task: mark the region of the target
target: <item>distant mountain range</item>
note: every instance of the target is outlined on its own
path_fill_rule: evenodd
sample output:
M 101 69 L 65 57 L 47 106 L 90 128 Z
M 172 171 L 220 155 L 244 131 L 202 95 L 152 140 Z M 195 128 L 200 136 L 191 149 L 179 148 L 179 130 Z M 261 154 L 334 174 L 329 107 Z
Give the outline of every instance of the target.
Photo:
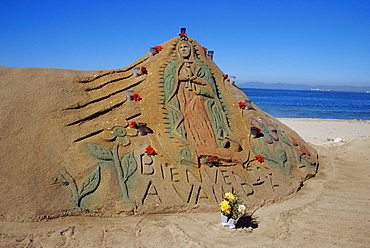
M 357 86 L 342 85 L 344 86 L 324 85 L 312 85 L 294 84 L 276 83 L 270 84 L 259 82 L 248 82 L 246 83 L 237 83 L 238 87 L 243 88 L 249 88 L 270 89 L 275 89 L 296 90 L 312 90 L 333 91 L 358 92 L 369 92 L 370 90 L 370 86 L 365 86 L 361 87 Z

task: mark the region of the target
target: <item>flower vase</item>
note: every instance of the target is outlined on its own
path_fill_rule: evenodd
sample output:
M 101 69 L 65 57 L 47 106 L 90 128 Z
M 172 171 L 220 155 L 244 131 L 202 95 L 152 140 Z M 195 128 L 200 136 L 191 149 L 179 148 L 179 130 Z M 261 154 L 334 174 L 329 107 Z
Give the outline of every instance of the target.
M 133 101 L 133 97 L 134 91 L 132 90 L 127 90 L 126 93 L 128 102 L 129 101 Z
M 232 85 L 235 85 L 236 77 L 237 76 L 229 76 L 229 80 Z
M 228 217 L 224 215 L 221 213 L 221 225 L 226 226 L 228 226 Z
M 214 51 L 209 51 L 208 50 L 207 55 L 213 60 Z
M 251 100 L 245 100 L 245 103 L 246 109 L 251 109 Z
M 250 136 L 253 138 L 257 138 L 258 136 L 258 132 L 259 132 L 257 127 L 251 127 L 251 131 Z
M 147 124 L 145 123 L 139 123 L 138 126 L 138 134 L 141 136 L 146 135 L 146 130 Z
M 133 67 L 133 71 L 134 77 L 138 77 L 138 76 L 142 75 L 142 72 L 140 67 Z
M 155 47 L 150 47 L 149 52 L 150 50 L 150 56 L 153 56 L 157 54 L 158 52 L 157 53 L 157 48 Z
M 235 225 L 237 221 L 236 219 L 232 219 L 230 218 L 227 223 L 227 225 L 228 225 L 230 229 L 235 229 Z

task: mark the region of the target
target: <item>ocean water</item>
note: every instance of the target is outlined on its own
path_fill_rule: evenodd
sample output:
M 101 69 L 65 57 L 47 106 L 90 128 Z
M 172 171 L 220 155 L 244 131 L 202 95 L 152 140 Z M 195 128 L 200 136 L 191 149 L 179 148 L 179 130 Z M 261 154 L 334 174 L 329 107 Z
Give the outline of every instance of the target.
M 370 93 L 347 92 L 327 91 L 293 90 L 267 89 L 242 88 L 243 92 L 260 108 L 271 115 L 277 118 L 310 118 L 333 119 L 347 119 L 370 120 Z

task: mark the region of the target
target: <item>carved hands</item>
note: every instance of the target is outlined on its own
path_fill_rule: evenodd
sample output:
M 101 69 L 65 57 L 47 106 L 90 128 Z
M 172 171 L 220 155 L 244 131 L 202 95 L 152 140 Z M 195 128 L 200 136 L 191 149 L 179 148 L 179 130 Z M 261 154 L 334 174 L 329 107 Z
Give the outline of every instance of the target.
M 198 77 L 196 76 L 187 76 L 179 75 L 178 79 L 180 80 L 178 81 L 192 81 L 196 79 Z

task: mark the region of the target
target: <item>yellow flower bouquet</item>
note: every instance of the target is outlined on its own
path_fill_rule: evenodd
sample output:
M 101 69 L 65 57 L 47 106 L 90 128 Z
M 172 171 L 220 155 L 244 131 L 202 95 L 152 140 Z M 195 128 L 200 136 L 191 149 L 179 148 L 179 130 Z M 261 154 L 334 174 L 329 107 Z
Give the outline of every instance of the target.
M 228 192 L 224 194 L 223 200 L 220 204 L 221 216 L 221 224 L 225 226 L 229 226 L 231 229 L 235 228 L 235 224 L 238 219 L 242 216 L 246 214 L 246 208 L 242 203 L 241 199 L 236 195 L 229 192 Z

